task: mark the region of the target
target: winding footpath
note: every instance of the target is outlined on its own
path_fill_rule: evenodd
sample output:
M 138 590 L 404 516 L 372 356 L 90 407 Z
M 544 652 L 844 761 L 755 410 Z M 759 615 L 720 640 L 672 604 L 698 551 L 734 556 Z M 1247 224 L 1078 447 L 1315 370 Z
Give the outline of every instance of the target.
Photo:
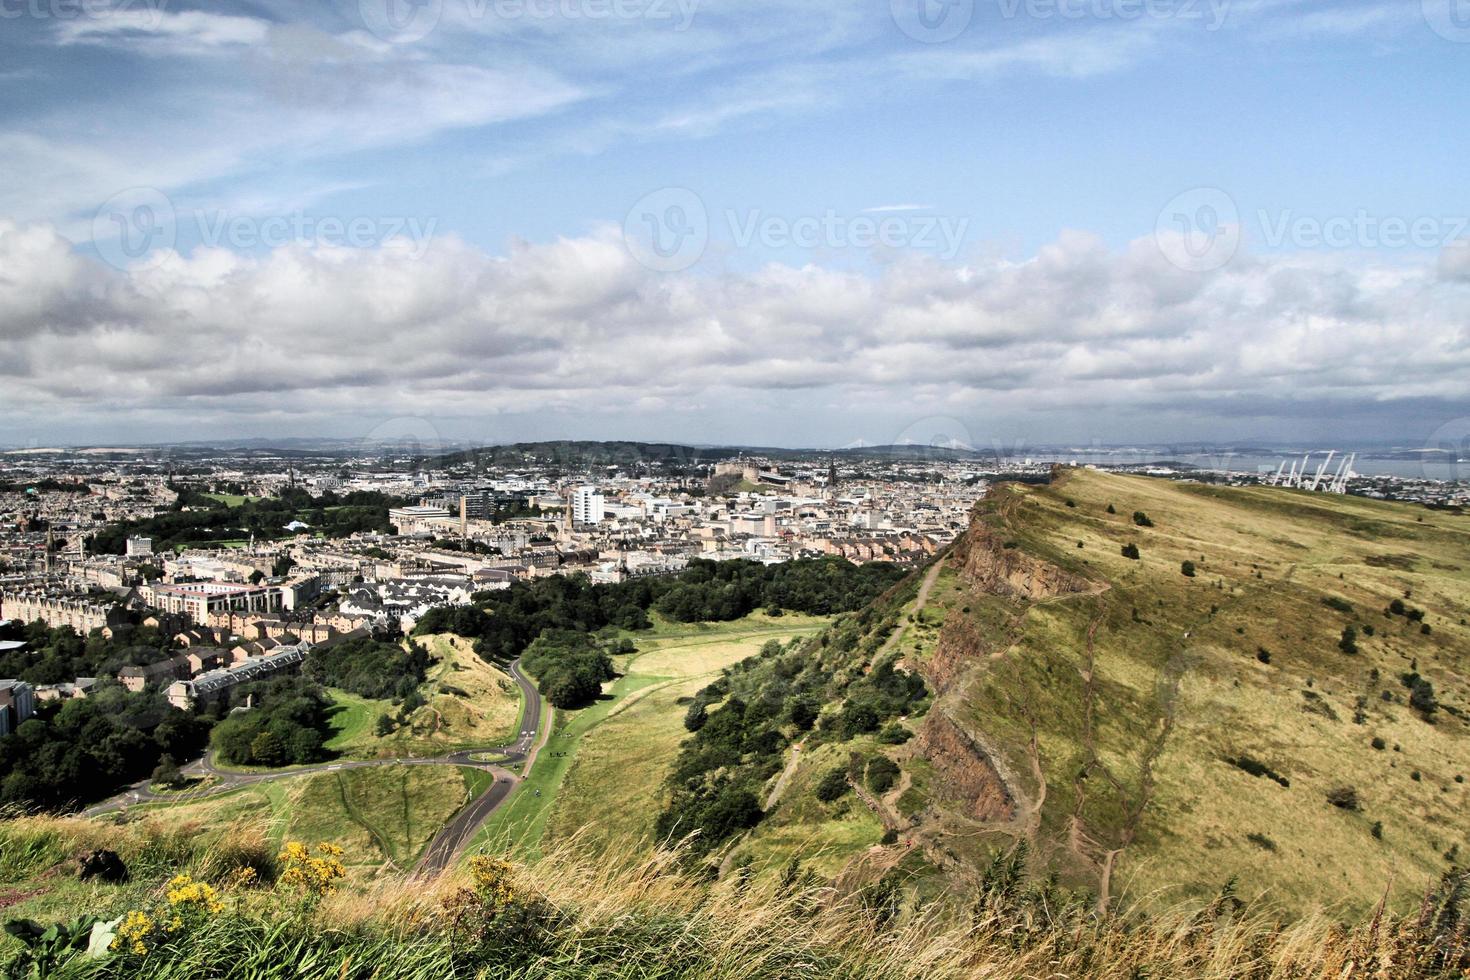
M 509 665 L 509 673 L 520 689 L 523 707 L 517 737 L 511 744 L 461 749 L 440 756 L 338 761 L 267 772 L 241 771 L 218 768 L 210 754 L 182 768 L 186 777 L 214 777 L 214 783 L 206 789 L 187 793 L 160 793 L 153 790 L 146 779 L 130 786 L 112 798 L 83 810 L 84 816 L 99 816 L 124 811 L 139 804 L 193 802 L 225 794 L 249 785 L 317 773 L 397 765 L 448 765 L 478 769 L 495 773 L 495 781 L 480 795 L 464 805 L 427 845 L 413 873 L 432 877 L 452 864 L 484 822 L 509 796 L 529 771 L 544 740 L 542 701 L 532 681 L 522 672 L 518 659 Z M 523 763 L 521 777 L 502 767 Z

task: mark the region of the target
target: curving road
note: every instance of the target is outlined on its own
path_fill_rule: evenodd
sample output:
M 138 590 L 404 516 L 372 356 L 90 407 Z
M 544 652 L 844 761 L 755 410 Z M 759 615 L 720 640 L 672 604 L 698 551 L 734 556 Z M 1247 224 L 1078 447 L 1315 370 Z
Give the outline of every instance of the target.
M 522 672 L 519 660 L 510 663 L 508 672 L 520 689 L 523 708 L 517 737 L 511 744 L 462 749 L 440 756 L 340 761 L 267 772 L 247 772 L 218 768 L 210 754 L 182 768 L 183 774 L 190 777 L 214 776 L 215 781 L 208 789 L 189 793 L 158 793 L 152 790 L 147 779 L 134 784 L 113 797 L 82 811 L 88 817 L 126 810 L 129 806 L 153 802 L 179 802 L 205 799 L 253 784 L 323 772 L 394 765 L 452 765 L 494 772 L 496 779 L 486 791 L 466 804 L 427 845 L 414 873 L 427 876 L 439 873 L 452 863 L 486 819 L 507 799 L 521 778 L 501 767 L 524 762 L 523 772 L 529 773 L 539 747 L 542 722 L 542 702 L 531 680 Z M 495 758 L 495 762 L 484 761 L 487 756 Z

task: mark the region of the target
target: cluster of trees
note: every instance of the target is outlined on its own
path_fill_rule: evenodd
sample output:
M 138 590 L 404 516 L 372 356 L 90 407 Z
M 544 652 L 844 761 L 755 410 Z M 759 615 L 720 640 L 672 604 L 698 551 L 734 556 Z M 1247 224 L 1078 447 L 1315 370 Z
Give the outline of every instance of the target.
M 812 558 L 768 566 L 748 561 L 720 562 L 695 561 L 679 579 L 670 581 L 654 605 L 664 615 L 681 622 L 721 621 L 739 618 L 761 608 L 785 609 L 819 615 L 828 615 L 862 608 L 904 576 L 905 570 L 887 563 L 856 565 L 839 557 Z
M 341 689 L 363 697 L 377 699 L 404 698 L 414 693 L 425 678 L 430 659 L 428 652 L 417 643 L 410 641 L 406 650 L 398 643 L 385 640 L 375 636 L 361 636 L 313 649 L 307 656 L 302 669 L 306 677 L 322 685 Z
M 25 642 L 25 647 L 0 653 L 0 677 L 21 679 L 34 684 L 48 684 L 74 680 L 78 677 L 95 677 L 114 674 L 125 665 L 143 665 L 166 659 L 177 652 L 170 639 L 154 629 L 138 627 L 115 640 L 106 639 L 98 630 L 83 638 L 68 626 L 51 628 L 38 619 L 30 624 L 12 623 L 0 628 L 0 639 Z
M 522 668 L 537 680 L 538 689 L 554 707 L 565 709 L 585 706 L 600 696 L 602 683 L 615 677 L 610 655 L 590 633 L 571 630 L 546 629 L 524 650 Z
M 157 691 L 131 693 L 116 683 L 100 683 L 88 698 L 40 704 L 37 713 L 0 742 L 0 804 L 58 809 L 80 806 L 113 794 L 125 786 L 149 775 L 165 755 L 180 759 L 198 753 L 207 738 L 212 718 L 195 716 L 171 707 Z
M 307 677 L 280 677 L 243 686 L 238 691 L 239 696 L 254 695 L 257 705 L 253 710 L 231 714 L 214 726 L 210 741 L 224 763 L 240 765 L 280 766 L 321 761 L 328 755 L 323 745 L 332 734 L 329 723 L 331 705 L 321 688 Z
M 842 742 L 874 732 L 883 744 L 898 744 L 908 738 L 907 728 L 893 721 L 900 715 L 922 715 L 930 700 L 920 677 L 897 669 L 892 655 L 875 660 L 903 605 L 898 596 L 884 606 L 839 619 L 832 629 L 812 641 L 768 642 L 758 655 L 726 670 L 719 679 L 696 694 L 689 705 L 684 726 L 694 733 L 682 746 L 669 777 L 669 803 L 655 825 L 660 837 L 681 838 L 694 833 L 693 850 L 700 854 L 760 820 L 762 814 L 755 800 L 762 785 L 781 768 L 783 751 L 792 740 L 801 739 L 809 750 L 825 742 Z M 841 773 L 824 781 L 823 797 L 834 799 L 846 790 L 846 775 Z M 879 762 L 872 781 L 879 784 L 898 775 Z
M 593 585 L 585 576 L 551 576 L 513 584 L 507 589 L 476 593 L 474 607 L 430 610 L 414 628 L 417 635 L 451 631 L 476 640 L 476 651 L 488 660 L 508 661 L 518 656 L 547 628 L 593 633 L 608 627 L 635 631 L 651 627 L 650 608 L 680 622 L 731 620 L 763 607 L 826 615 L 862 608 L 904 576 L 904 570 L 882 562 L 858 566 L 842 558 L 801 559 L 771 566 L 751 561 L 710 562 L 696 559 L 677 577 L 633 579 L 622 583 Z
M 187 488 L 173 488 L 181 494 L 170 512 L 148 518 L 108 524 L 90 540 L 93 552 L 122 554 L 128 536 L 139 535 L 153 537 L 155 549 L 162 551 L 179 544 L 202 543 L 251 537 L 267 540 L 288 536 L 285 525 L 298 520 L 310 525 L 313 531 L 339 538 L 360 531 L 389 531 L 388 510 L 403 502 L 398 498 L 371 491 L 358 491 L 341 496 L 329 491 L 317 497 L 300 488 L 284 490 L 277 498 L 247 500 L 235 507 Z

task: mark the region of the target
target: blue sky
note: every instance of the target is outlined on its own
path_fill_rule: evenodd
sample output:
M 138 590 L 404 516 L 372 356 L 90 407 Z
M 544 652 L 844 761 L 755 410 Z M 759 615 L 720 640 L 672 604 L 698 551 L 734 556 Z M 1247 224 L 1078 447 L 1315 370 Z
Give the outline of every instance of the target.
M 823 4 L 755 0 L 384 0 L 196 5 L 166 0 L 0 0 L 0 300 L 8 395 L 0 442 L 364 433 L 408 419 L 456 438 L 615 436 L 832 445 L 888 441 L 938 418 L 973 442 L 1375 437 L 1415 442 L 1470 416 L 1470 275 L 1465 94 L 1470 75 L 1470 14 L 1455 0 L 947 0 Z

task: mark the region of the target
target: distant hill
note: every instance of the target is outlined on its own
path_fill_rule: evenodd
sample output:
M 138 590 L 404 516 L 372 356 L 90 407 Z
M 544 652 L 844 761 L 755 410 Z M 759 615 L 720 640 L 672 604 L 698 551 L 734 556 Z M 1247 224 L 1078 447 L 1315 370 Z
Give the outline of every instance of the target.
M 819 852 L 824 873 L 861 881 L 897 869 L 931 888 L 956 888 L 1023 841 L 1030 872 L 1115 904 L 1120 898 L 1155 905 L 1207 900 L 1226 886 L 1301 910 L 1319 902 L 1363 913 L 1389 889 L 1401 908 L 1470 854 L 1470 627 L 1470 518 L 1419 507 L 1274 488 L 1227 488 L 1061 469 L 1050 486 L 997 485 L 975 511 L 969 531 L 931 569 L 802 649 L 743 666 L 724 682 L 742 720 L 723 719 L 712 696 L 707 728 L 685 745 L 669 813 L 696 812 L 701 791 L 727 798 L 744 785 L 766 809 L 753 828 L 714 853 L 724 862 L 770 869 L 804 853 Z M 728 730 L 744 725 L 744 747 L 791 741 L 781 757 L 751 751 L 732 767 Z M 821 710 L 809 729 L 791 723 L 799 698 Z M 916 703 L 900 679 L 916 672 L 927 694 Z

